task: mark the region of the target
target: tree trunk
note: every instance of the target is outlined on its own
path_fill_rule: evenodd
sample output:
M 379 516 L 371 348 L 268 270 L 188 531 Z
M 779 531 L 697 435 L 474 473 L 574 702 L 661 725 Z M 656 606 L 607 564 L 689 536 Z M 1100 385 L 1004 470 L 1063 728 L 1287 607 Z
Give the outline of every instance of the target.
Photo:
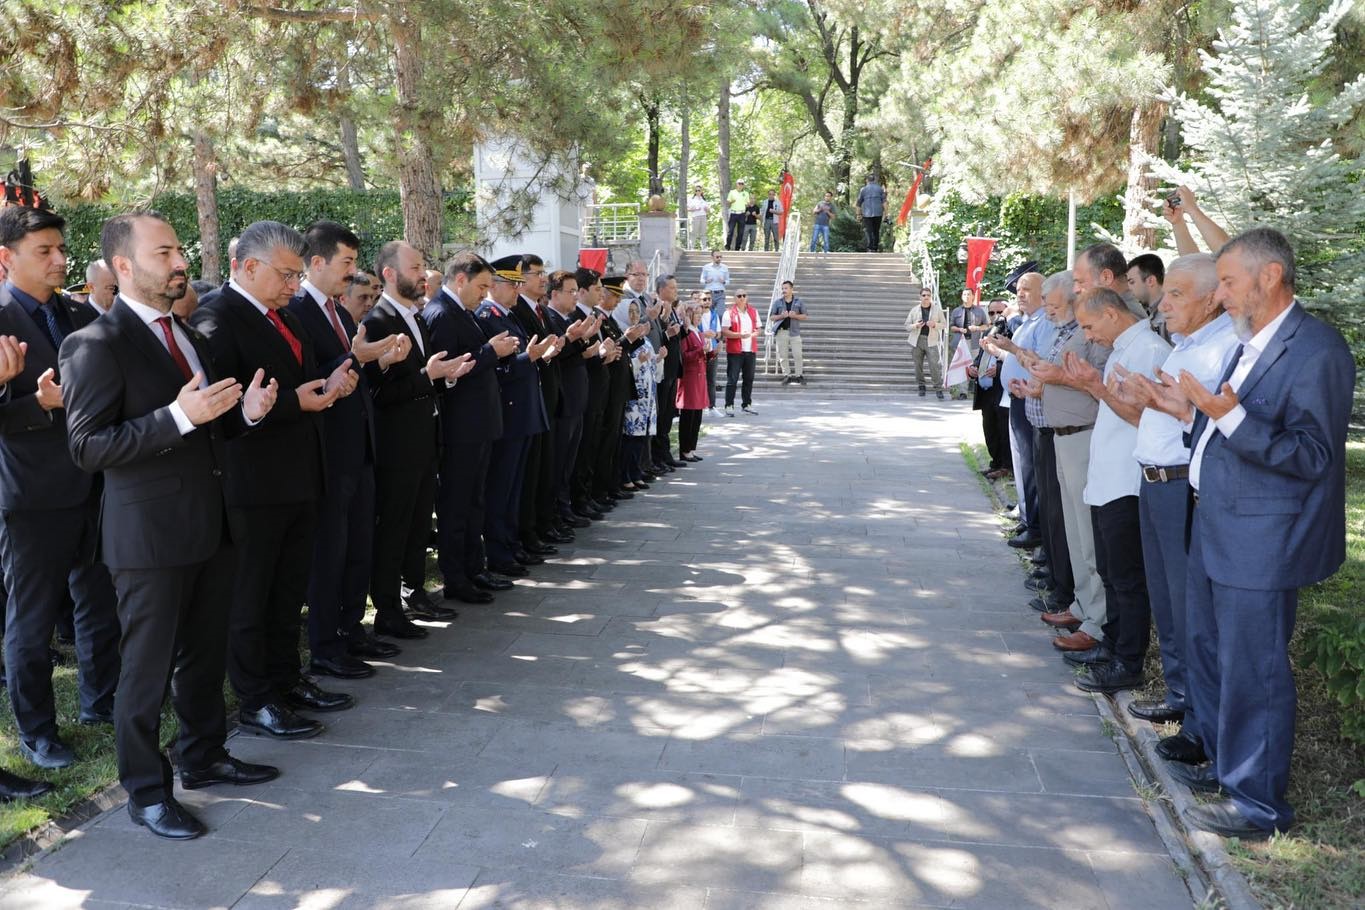
M 1155 101 L 1148 101 L 1135 108 L 1130 125 L 1130 157 L 1127 186 L 1125 197 L 1124 242 L 1130 248 L 1150 250 L 1156 247 L 1156 233 L 1154 228 L 1144 224 L 1144 215 L 1158 182 L 1146 164 L 1147 156 L 1159 155 L 1165 104 Z
M 365 187 L 364 172 L 358 144 L 357 131 L 354 121 L 343 105 L 339 118 L 339 129 L 349 187 L 354 191 L 363 191 Z M 347 69 L 343 66 L 339 71 L 337 83 L 339 92 L 349 101 L 350 91 L 350 81 Z
M 220 241 L 220 222 L 216 194 L 216 177 L 218 166 L 215 149 L 211 138 L 201 129 L 196 128 L 193 132 L 193 170 L 197 215 L 201 247 L 200 277 L 215 284 L 221 280 Z
M 681 103 L 679 165 L 677 192 L 678 218 L 684 218 L 687 214 L 687 204 L 689 197 L 690 121 L 690 104 L 684 91 Z
M 647 123 L 647 167 L 650 196 L 663 193 L 663 185 L 660 173 L 660 105 L 658 97 L 642 97 Z
M 399 180 L 405 239 L 431 261 L 439 260 L 443 238 L 443 211 L 441 190 L 436 174 L 428 128 L 429 112 L 422 105 L 423 64 L 420 54 L 421 43 L 420 28 L 399 14 L 391 19 L 398 100 L 395 133 L 399 154 Z
M 727 229 L 729 212 L 727 198 L 730 188 L 730 111 L 731 89 L 730 81 L 726 80 L 721 85 L 718 103 L 717 125 L 718 137 L 717 171 L 719 187 L 719 202 L 721 210 L 722 237 Z

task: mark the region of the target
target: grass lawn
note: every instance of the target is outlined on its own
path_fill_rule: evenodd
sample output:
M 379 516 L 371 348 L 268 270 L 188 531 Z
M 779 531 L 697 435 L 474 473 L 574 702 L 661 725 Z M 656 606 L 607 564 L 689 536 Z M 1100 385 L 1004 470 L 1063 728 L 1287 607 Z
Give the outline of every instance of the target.
M 1331 580 L 1301 591 L 1295 634 L 1291 647 L 1298 686 L 1296 738 L 1289 794 L 1299 820 L 1289 833 L 1261 843 L 1225 842 L 1234 861 L 1266 908 L 1305 910 L 1356 910 L 1365 906 L 1365 795 L 1352 788 L 1365 778 L 1365 744 L 1347 739 L 1341 732 L 1345 709 L 1327 693 L 1323 675 L 1308 663 L 1304 641 L 1329 610 L 1340 609 L 1360 612 L 1365 591 L 1365 441 L 1348 443 L 1347 562 Z M 1164 692 L 1154 632 L 1146 666 L 1150 682 L 1143 696 Z M 984 447 L 963 445 L 965 460 L 974 470 L 986 461 Z M 1003 483 L 997 488 L 1014 500 L 1013 483 Z M 1171 725 L 1163 734 L 1174 733 L 1178 727 Z

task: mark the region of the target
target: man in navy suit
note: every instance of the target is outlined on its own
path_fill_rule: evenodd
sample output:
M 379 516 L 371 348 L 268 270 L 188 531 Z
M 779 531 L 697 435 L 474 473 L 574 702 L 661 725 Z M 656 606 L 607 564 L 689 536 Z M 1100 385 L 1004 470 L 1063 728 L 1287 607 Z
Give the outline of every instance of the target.
M 301 621 L 317 524 L 317 508 L 325 482 L 325 456 L 320 413 L 354 390 L 358 378 L 349 360 L 323 373 L 311 340 L 287 305 L 302 281 L 306 243 L 298 232 L 278 222 L 262 221 L 248 226 L 239 237 L 235 274 L 220 290 L 208 295 L 193 315 L 191 323 L 205 337 L 216 362 L 229 375 L 248 375 L 260 368 L 281 386 L 276 405 L 258 428 L 227 443 L 227 500 L 238 556 L 229 644 L 228 674 L 241 705 L 240 723 L 246 729 L 283 739 L 310 737 L 322 731 L 320 722 L 295 714 L 294 710 L 335 711 L 352 706 L 350 695 L 323 691 L 301 672 L 298 651 Z
M 492 445 L 503 433 L 502 402 L 496 370 L 499 360 L 516 352 L 520 342 L 506 331 L 487 339 L 474 312 L 492 285 L 493 267 L 478 254 L 467 250 L 454 257 L 446 267 L 444 284 L 421 311 L 433 344 L 455 355 L 470 355 L 473 367 L 460 381 L 441 390 L 442 444 L 437 493 L 438 561 L 444 581 L 445 597 L 476 604 L 492 602 L 492 591 L 511 588 L 511 581 L 489 574 L 484 546 L 485 496 Z
M 600 274 L 589 268 L 579 268 L 574 275 L 577 286 L 576 319 L 593 319 L 597 328 L 588 338 L 590 345 L 583 355 L 587 380 L 587 395 L 580 441 L 573 471 L 572 520 L 565 520 L 572 527 L 583 527 L 588 520 L 600 520 L 606 511 L 614 507 L 614 503 L 607 499 L 599 500 L 594 497 L 594 482 L 600 429 L 607 403 L 610 381 L 609 360 L 615 357 L 616 343 L 605 332 L 605 321 L 615 322 L 611 316 L 595 309 L 601 301 L 603 292 Z
M 1340 333 L 1310 315 L 1295 301 L 1295 259 L 1287 239 L 1273 229 L 1255 228 L 1231 240 L 1217 255 L 1218 300 L 1225 306 L 1242 341 L 1215 394 L 1186 370 L 1177 378 L 1167 377 L 1166 405 L 1179 412 L 1176 384 L 1186 420 L 1193 418 L 1189 482 L 1193 493 L 1187 588 L 1187 646 L 1188 684 L 1198 736 L 1212 762 L 1205 767 L 1171 764 L 1172 774 L 1199 791 L 1223 790 L 1230 798 L 1196 807 L 1188 815 L 1194 826 L 1228 836 L 1254 838 L 1290 828 L 1295 818 L 1286 796 L 1293 745 L 1296 695 L 1288 648 L 1294 625 L 1298 588 L 1329 578 L 1345 559 L 1345 441 L 1355 379 L 1354 359 Z
M 365 363 L 377 362 L 382 370 L 406 357 L 408 338 L 400 334 L 369 340 L 339 301 L 355 271 L 360 241 L 350 230 L 335 222 L 319 221 L 303 234 L 308 246 L 307 276 L 287 307 L 313 345 L 321 372 L 329 373 L 348 361 L 358 370 L 356 391 L 323 412 L 323 429 L 326 448 L 325 487 L 318 506 L 318 526 L 324 531 L 315 535 L 307 592 L 310 673 L 345 679 L 367 678 L 376 672 L 360 658 L 383 659 L 399 654 L 398 647 L 373 636 L 362 627 L 371 573 L 374 524 L 374 476 L 376 447 L 372 398 L 361 368 Z
M 94 308 L 68 300 L 55 290 L 65 277 L 66 259 L 63 219 L 53 213 L 12 205 L 0 211 L 0 256 L 9 277 L 0 287 L 0 334 L 13 337 L 26 348 L 22 369 L 0 391 L 0 554 L 8 598 L 4 642 L 8 686 L 22 755 L 40 768 L 55 769 L 71 765 L 75 754 L 58 735 L 49 644 L 68 590 L 73 598 L 79 678 L 81 724 L 110 724 L 119 669 L 117 602 L 107 569 L 96 558 L 100 479 L 76 466 L 67 450 L 67 423 L 57 357 L 62 341 L 98 318 Z
M 522 280 L 522 256 L 512 255 L 493 261 L 494 279 L 489 296 L 476 312 L 488 340 L 505 333 L 519 340 L 518 352 L 503 357 L 496 369 L 502 396 L 503 434 L 493 445 L 487 482 L 485 540 L 490 569 L 498 574 L 516 577 L 527 576 L 526 565 L 534 562 L 521 546 L 519 522 L 520 501 L 532 437 L 549 429 L 537 363 L 555 344 L 554 336 L 528 335 L 512 314 Z
M 558 553 L 555 543 L 568 542 L 568 538 L 552 528 L 554 516 L 554 479 L 555 475 L 553 425 L 561 393 L 560 347 L 556 346 L 546 352 L 537 363 L 541 391 L 548 427 L 546 431 L 532 436 L 527 458 L 520 502 L 519 530 L 521 545 L 528 558 L 520 560 L 524 565 L 540 564 L 546 556 Z M 511 315 L 521 326 L 528 338 L 554 336 L 544 303 L 548 275 L 540 256 L 528 253 L 522 256 L 521 265 L 522 282 L 517 299 L 511 309 Z
M 545 313 L 552 331 L 562 338 L 563 351 L 557 357 L 560 365 L 561 391 L 557 408 L 553 417 L 554 483 L 554 516 L 562 535 L 572 538 L 569 523 L 583 520 L 573 515 L 571 486 L 575 460 L 580 444 L 588 395 L 588 376 L 584 358 L 590 347 L 585 338 L 600 328 L 594 319 L 586 319 L 576 306 L 577 283 L 575 272 L 561 270 L 553 273 L 548 281 L 549 305 Z

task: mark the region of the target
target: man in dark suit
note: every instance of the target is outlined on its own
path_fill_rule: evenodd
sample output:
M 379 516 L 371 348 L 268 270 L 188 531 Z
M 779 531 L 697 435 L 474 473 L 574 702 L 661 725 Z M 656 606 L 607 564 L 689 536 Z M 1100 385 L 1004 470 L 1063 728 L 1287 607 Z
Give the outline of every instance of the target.
M 310 673 L 347 679 L 371 677 L 375 670 L 359 658 L 383 659 L 399 654 L 399 648 L 368 633 L 363 626 L 373 557 L 375 441 L 373 403 L 363 373 L 357 372 L 357 389 L 322 412 L 326 448 L 325 489 L 318 506 L 318 527 L 326 531 L 315 535 L 307 592 Z M 360 242 L 350 230 L 335 222 L 319 221 L 303 234 L 308 246 L 307 277 L 288 306 L 311 343 L 321 371 L 328 374 L 349 360 L 359 372 L 365 363 L 377 362 L 382 370 L 407 356 L 408 337 L 400 334 L 369 340 L 338 301 L 354 273 Z
M 489 574 L 483 539 L 486 487 L 492 447 L 503 431 L 502 407 L 496 368 L 500 359 L 516 352 L 519 342 L 506 331 L 487 339 L 474 312 L 492 285 L 493 267 L 479 255 L 468 250 L 455 256 L 446 267 L 444 285 L 421 311 L 433 344 L 455 355 L 470 355 L 472 368 L 456 385 L 447 384 L 441 393 L 442 446 L 437 491 L 438 563 L 443 576 L 445 596 L 474 604 L 492 602 L 492 591 L 509 589 L 512 582 Z
M 555 469 L 554 486 L 554 521 L 561 536 L 573 540 L 572 525 L 584 521 L 572 513 L 571 484 L 574 464 L 579 448 L 588 393 L 588 381 L 584 355 L 590 346 L 584 339 L 598 328 L 595 319 L 585 319 L 576 306 L 577 279 L 572 271 L 560 270 L 551 274 L 548 285 L 549 305 L 545 312 L 552 332 L 561 337 L 562 352 L 556 357 L 560 365 L 561 392 L 552 430 Z
M 548 429 L 531 436 L 520 503 L 519 528 L 521 545 L 528 558 L 520 560 L 523 565 L 540 564 L 544 557 L 558 552 L 553 543 L 564 542 L 550 526 L 553 518 L 553 483 L 554 467 L 553 424 L 561 391 L 561 379 L 558 355 L 561 349 L 555 344 L 536 363 Z M 547 276 L 542 259 L 534 254 L 523 254 L 521 264 L 523 281 L 511 313 L 528 338 L 554 336 L 543 303 Z
M 484 300 L 476 313 L 487 339 L 506 333 L 519 340 L 518 352 L 504 356 L 496 369 L 502 396 L 503 434 L 493 445 L 487 482 L 485 536 L 489 566 L 495 573 L 515 577 L 528 575 L 526 566 L 540 560 L 522 549 L 520 525 L 527 461 L 533 436 L 546 432 L 548 425 L 537 364 L 556 342 L 552 335 L 527 334 L 512 312 L 522 280 L 522 257 L 513 255 L 493 261 L 494 279 L 489 298 Z
M 81 724 L 111 723 L 119 661 L 116 598 L 106 567 L 95 560 L 100 494 L 99 480 L 76 466 L 67 451 L 66 421 L 57 356 L 62 340 L 98 318 L 94 308 L 65 299 L 58 291 L 66 265 L 63 219 L 53 213 L 11 205 L 0 211 L 0 255 L 9 277 L 0 287 L 0 334 L 13 337 L 26 348 L 22 370 L 8 381 L 0 395 L 0 550 L 8 596 L 4 641 L 8 687 L 22 755 L 38 767 L 55 770 L 72 764 L 75 754 L 58 735 L 49 645 L 69 589 L 73 599 L 79 678 Z
M 600 304 L 603 292 L 599 273 L 591 269 L 579 268 L 574 275 L 577 286 L 576 310 L 580 319 L 593 319 L 597 329 L 585 339 L 590 344 L 584 355 L 587 390 L 581 439 L 573 470 L 572 489 L 572 515 L 580 522 L 601 519 L 615 503 L 597 499 L 594 495 L 594 480 L 600 429 L 606 407 L 610 380 L 608 363 L 617 345 L 605 332 L 606 322 L 612 321 L 609 314 L 594 309 Z M 568 522 L 572 526 L 583 526 L 575 522 Z
M 656 472 L 686 467 L 688 463 L 672 457 L 670 437 L 677 411 L 676 402 L 677 385 L 682 369 L 682 323 L 676 312 L 678 293 L 676 278 L 672 274 L 658 277 L 656 291 L 661 313 L 653 320 L 665 355 L 662 377 L 658 385 L 657 422 L 656 432 L 651 442 L 651 456 Z
M 317 525 L 317 504 L 324 487 L 325 459 L 320 412 L 354 390 L 357 378 L 348 359 L 327 373 L 322 372 L 311 340 L 287 305 L 302 280 L 306 244 L 300 233 L 278 222 L 264 221 L 249 225 L 239 236 L 236 271 L 227 284 L 203 300 L 190 322 L 207 340 L 216 364 L 229 375 L 248 375 L 260 368 L 281 387 L 276 405 L 258 428 L 227 443 L 227 498 L 238 558 L 229 641 L 228 674 L 240 703 L 240 722 L 243 728 L 279 738 L 309 738 L 324 729 L 317 721 L 295 714 L 294 710 L 333 711 L 351 707 L 351 696 L 323 691 L 301 673 L 298 650 L 301 621 Z
M 118 215 L 104 225 L 101 240 L 104 258 L 119 278 L 120 294 L 109 313 L 63 342 L 59 361 L 65 387 L 70 456 L 83 471 L 104 474 L 100 551 L 118 594 L 122 663 L 114 707 L 118 770 L 133 821 L 166 838 L 191 838 L 203 833 L 204 826 L 172 797 L 171 766 L 160 750 L 160 713 L 168 690 L 180 725 L 176 748 L 182 785 L 190 790 L 215 784 L 253 784 L 276 778 L 277 768 L 240 762 L 227 754 L 223 683 L 235 556 L 226 523 L 224 437 L 267 419 L 279 394 L 278 383 L 257 370 L 245 390 L 233 376 L 222 376 L 203 337 L 169 314 L 187 286 L 187 265 L 173 228 L 157 214 Z
M 362 324 L 369 337 L 407 336 L 406 357 L 384 369 L 377 361 L 365 365 L 366 376 L 374 398 L 378 451 L 376 478 L 377 515 L 370 592 L 376 610 L 375 633 L 405 639 L 426 638 L 428 630 L 410 621 L 403 613 L 401 598 L 402 578 L 425 579 L 425 558 L 435 500 L 439 441 L 439 390 L 473 367 L 469 357 L 447 357 L 447 351 L 436 346 L 418 315 L 417 307 L 426 286 L 422 255 L 404 241 L 390 241 L 381 248 L 374 266 L 385 290 Z
M 1206 767 L 1170 764 L 1172 774 L 1196 789 L 1225 791 L 1229 799 L 1197 806 L 1187 816 L 1196 827 L 1224 835 L 1257 838 L 1290 828 L 1295 816 L 1286 798 L 1295 726 L 1295 686 L 1288 650 L 1295 619 L 1298 588 L 1325 580 L 1345 559 L 1345 442 L 1355 380 L 1354 358 L 1340 333 L 1307 313 L 1295 300 L 1295 259 L 1288 241 L 1276 231 L 1259 227 L 1232 239 L 1217 255 L 1218 295 L 1243 342 L 1214 394 L 1186 370 L 1177 378 L 1184 420 L 1193 417 L 1189 482 L 1193 492 L 1187 584 L 1187 646 L 1188 682 L 1198 736 L 1212 762 Z
M 643 338 L 649 329 L 645 320 L 623 330 L 614 317 L 622 299 L 625 280 L 621 275 L 602 278 L 603 296 L 598 313 L 613 317 L 603 321 L 603 331 L 617 346 L 620 355 L 609 366 L 608 396 L 598 437 L 596 467 L 596 493 L 598 497 L 616 501 L 632 498 L 634 494 L 621 488 L 620 453 L 625 407 L 635 396 L 635 385 L 629 359 L 643 343 Z

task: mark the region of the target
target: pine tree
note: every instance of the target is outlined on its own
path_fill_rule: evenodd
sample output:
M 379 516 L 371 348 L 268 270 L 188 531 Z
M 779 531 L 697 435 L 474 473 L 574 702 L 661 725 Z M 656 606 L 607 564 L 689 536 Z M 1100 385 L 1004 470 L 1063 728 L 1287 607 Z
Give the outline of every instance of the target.
M 1283 231 L 1298 249 L 1301 296 L 1307 300 L 1332 298 L 1338 320 L 1358 321 L 1358 314 L 1344 313 L 1341 304 L 1356 305 L 1365 289 L 1365 193 L 1361 190 L 1361 160 L 1343 157 L 1332 139 L 1365 102 L 1365 74 L 1338 91 L 1323 93 L 1319 78 L 1331 63 L 1336 27 L 1352 6 L 1352 0 L 1335 0 L 1315 18 L 1305 4 L 1288 0 L 1236 0 L 1229 24 L 1220 30 L 1211 52 L 1200 55 L 1208 81 L 1204 100 L 1174 92 L 1167 93 L 1186 145 L 1183 170 L 1155 160 L 1151 165 L 1162 178 L 1194 188 L 1203 209 L 1233 233 L 1260 223 Z

